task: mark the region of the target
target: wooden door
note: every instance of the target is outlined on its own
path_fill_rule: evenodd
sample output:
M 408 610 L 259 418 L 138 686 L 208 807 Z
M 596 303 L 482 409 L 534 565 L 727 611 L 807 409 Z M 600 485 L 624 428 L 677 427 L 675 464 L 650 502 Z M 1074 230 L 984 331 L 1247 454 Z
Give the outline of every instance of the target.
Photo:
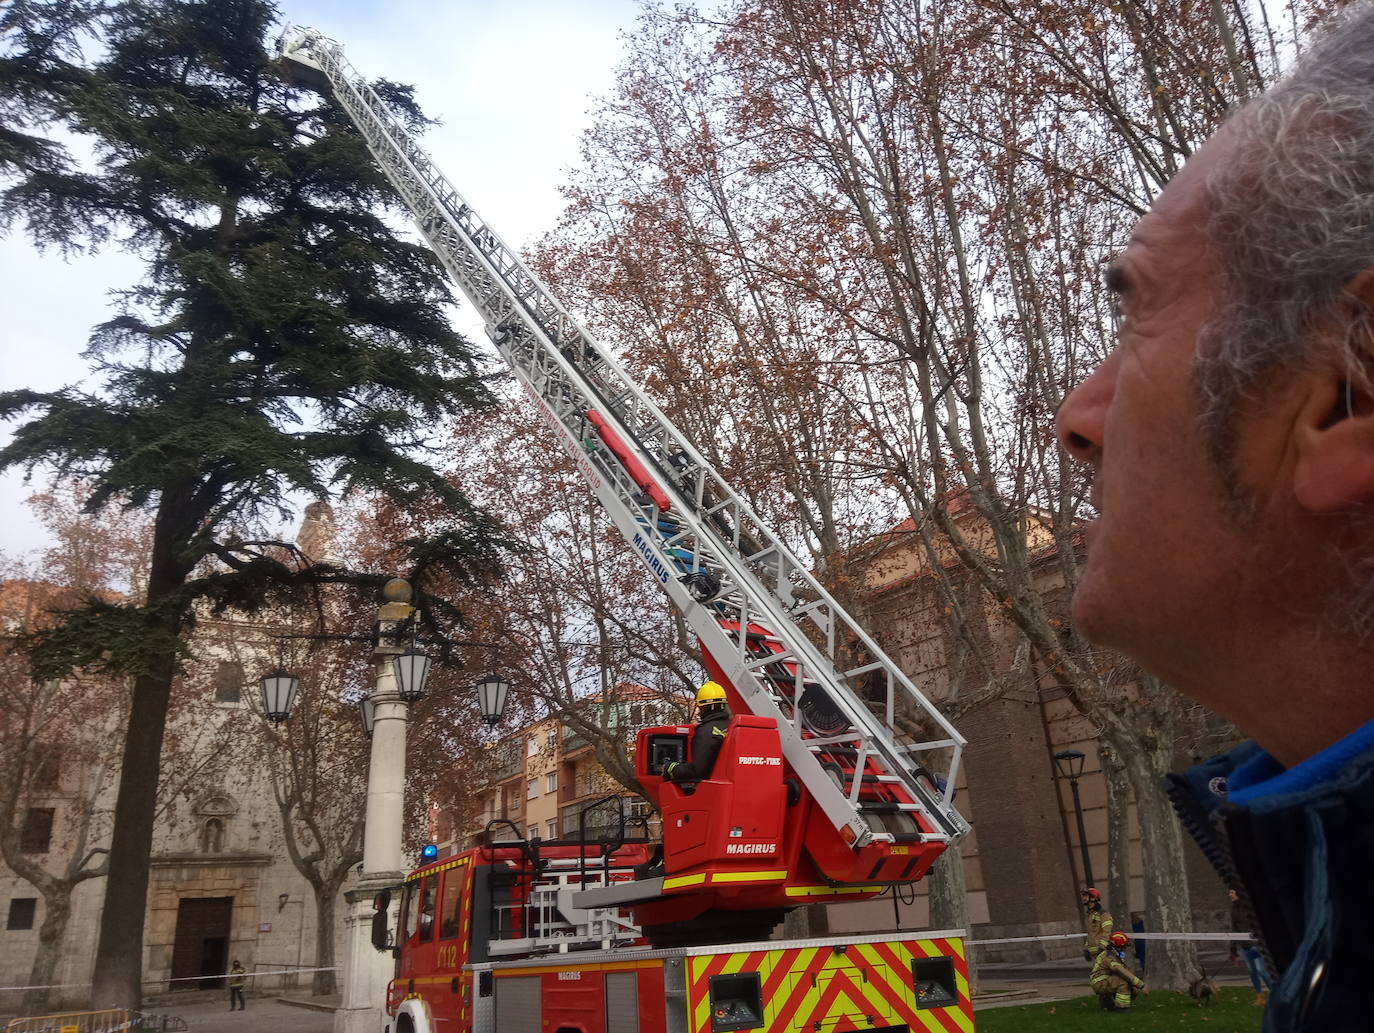
M 182 898 L 179 903 L 172 963 L 172 990 L 211 989 L 223 987 L 230 960 L 228 956 L 233 902 L 233 897 Z

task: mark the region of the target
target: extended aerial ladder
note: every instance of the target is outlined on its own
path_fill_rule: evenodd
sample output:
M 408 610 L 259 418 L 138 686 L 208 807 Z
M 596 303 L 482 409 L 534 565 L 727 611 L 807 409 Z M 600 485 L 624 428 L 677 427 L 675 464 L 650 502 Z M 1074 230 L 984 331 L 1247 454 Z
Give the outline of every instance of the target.
M 776 721 L 784 757 L 846 849 L 857 852 L 914 842 L 942 849 L 969 830 L 952 803 L 964 740 L 945 718 L 633 381 L 611 354 L 589 335 L 458 192 L 345 58 L 341 45 L 311 29 L 291 25 L 278 43 L 283 64 L 294 77 L 331 93 L 357 126 L 383 171 L 409 208 L 421 233 L 484 320 L 487 334 L 553 428 L 618 528 L 697 635 L 713 675 L 727 685 L 737 710 Z M 838 881 L 846 878 L 822 867 L 822 876 Z

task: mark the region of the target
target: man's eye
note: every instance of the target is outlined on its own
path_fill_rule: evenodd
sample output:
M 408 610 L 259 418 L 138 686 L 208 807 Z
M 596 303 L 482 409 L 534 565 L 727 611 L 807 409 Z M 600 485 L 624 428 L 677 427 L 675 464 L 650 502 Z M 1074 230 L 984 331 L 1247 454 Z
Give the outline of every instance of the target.
M 1119 296 L 1113 296 L 1111 300 L 1109 309 L 1114 331 L 1119 333 L 1128 322 L 1128 317 L 1123 305 L 1122 300 Z

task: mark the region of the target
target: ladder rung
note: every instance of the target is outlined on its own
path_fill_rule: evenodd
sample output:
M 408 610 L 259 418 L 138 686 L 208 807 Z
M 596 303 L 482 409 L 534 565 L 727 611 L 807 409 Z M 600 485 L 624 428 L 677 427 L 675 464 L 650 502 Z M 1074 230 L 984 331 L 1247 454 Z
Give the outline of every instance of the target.
M 727 673 L 750 681 L 760 706 L 785 721 L 803 689 L 776 675 L 775 663 L 792 664 L 798 681 L 821 683 L 854 722 L 849 734 L 788 741 L 800 765 L 817 778 L 816 762 L 852 759 L 848 811 L 826 790 L 824 808 L 837 826 L 852 819 L 862 785 L 904 783 L 941 825 L 961 834 L 967 829 L 946 795 L 934 795 L 914 782 L 923 775 L 913 755 L 923 750 L 952 749 L 951 782 L 957 777 L 962 740 L 802 563 L 695 450 L 606 351 L 602 350 L 505 242 L 471 208 L 345 58 L 338 44 L 295 26 L 291 44 L 281 50 L 319 68 L 334 86 L 335 96 L 360 129 L 442 261 L 488 323 L 511 330 L 496 346 L 555 413 L 554 425 L 576 448 L 577 430 L 559 414 L 590 406 L 618 413 L 624 429 L 651 463 L 666 463 L 676 452 L 690 461 L 691 479 L 680 487 L 689 512 L 680 514 L 684 534 L 694 536 L 693 563 L 704 560 L 722 582 L 722 593 L 698 605 L 686 604 L 685 618 L 712 649 L 726 649 L 733 636 L 740 652 Z M 851 683 L 854 673 L 835 670 L 838 634 L 848 630 L 863 637 L 886 680 L 888 720 L 870 711 Z M 899 689 L 913 696 L 948 739 L 905 746 L 891 719 Z M 604 498 L 622 532 L 640 511 L 629 481 L 618 465 L 600 458 L 589 473 L 605 475 Z M 785 654 L 745 659 L 745 630 L 753 620 L 770 628 L 770 640 L 787 647 Z M 816 592 L 803 606 L 794 606 L 799 590 Z M 557 353 L 567 346 L 576 350 L 569 367 Z M 740 630 L 731 635 L 722 625 L 737 619 Z

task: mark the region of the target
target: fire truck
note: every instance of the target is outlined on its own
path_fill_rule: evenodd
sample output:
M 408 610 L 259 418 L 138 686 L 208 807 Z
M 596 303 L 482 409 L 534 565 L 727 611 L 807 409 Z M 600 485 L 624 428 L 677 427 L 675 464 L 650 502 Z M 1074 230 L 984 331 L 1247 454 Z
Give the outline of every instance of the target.
M 623 812 L 609 823 L 585 813 L 578 833 L 557 841 L 525 840 L 513 825 L 489 828 L 486 845 L 419 868 L 404 883 L 394 944 L 398 969 L 386 1002 L 396 1033 L 715 1033 L 719 1031 L 972 1030 L 972 1008 L 960 930 L 806 940 L 769 939 L 786 912 L 801 905 L 871 898 L 921 879 L 941 853 L 969 831 L 952 800 L 965 740 L 771 529 L 459 194 L 332 40 L 312 29 L 290 25 L 277 44 L 284 74 L 333 96 L 359 130 L 427 242 L 482 318 L 489 337 L 636 555 L 698 638 L 709 675 L 726 689 L 733 717 L 710 775 L 692 785 L 664 780 L 666 765 L 690 757 L 690 727 L 643 728 L 636 744 L 637 776 L 662 815 L 662 842 L 632 836 Z M 384 930 L 389 899 L 382 899 L 378 926 Z

